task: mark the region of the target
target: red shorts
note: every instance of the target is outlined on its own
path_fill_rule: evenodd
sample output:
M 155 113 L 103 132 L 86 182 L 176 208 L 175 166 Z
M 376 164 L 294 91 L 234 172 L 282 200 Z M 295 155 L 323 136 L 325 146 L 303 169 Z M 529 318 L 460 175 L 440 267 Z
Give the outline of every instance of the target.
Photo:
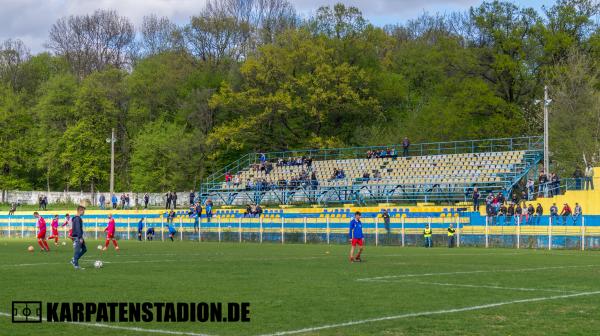
M 54 228 L 52 230 L 52 236 L 58 236 L 59 234 L 58 229 Z
M 362 238 L 353 238 L 351 244 L 352 246 L 356 246 L 357 245 L 362 247 L 364 243 L 364 239 Z
M 37 236 L 38 239 L 45 239 L 46 237 L 46 231 L 42 231 L 38 233 Z
M 72 237 L 72 229 L 70 229 L 68 235 L 68 237 Z
M 107 239 L 113 239 L 114 237 L 114 232 L 110 233 L 112 232 L 107 232 L 106 240 Z

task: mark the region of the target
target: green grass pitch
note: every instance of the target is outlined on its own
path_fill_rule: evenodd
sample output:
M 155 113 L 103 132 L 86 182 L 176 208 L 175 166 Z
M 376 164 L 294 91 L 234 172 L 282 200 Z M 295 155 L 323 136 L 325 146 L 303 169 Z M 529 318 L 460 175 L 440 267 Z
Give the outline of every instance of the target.
M 89 252 L 82 260 L 83 271 L 75 271 L 68 262 L 72 254 L 71 244 L 55 248 L 48 254 L 41 254 L 34 241 L 0 240 L 0 334 L 5 335 L 223 335 L 539 335 L 600 335 L 600 254 L 596 252 L 458 248 L 454 249 L 438 248 L 433 249 L 366 246 L 363 263 L 348 263 L 348 246 L 238 243 L 158 242 L 120 241 L 121 251 L 111 249 L 101 255 L 97 241 L 88 241 Z M 250 303 L 250 323 L 122 323 L 97 326 L 62 323 L 12 324 L 9 314 L 12 300 L 36 300 L 57 302 L 158 301 L 179 302 L 246 301 Z M 93 269 L 92 262 L 99 259 L 105 262 L 104 269 Z M 36 247 L 34 254 L 26 251 L 30 244 Z M 116 326 L 124 329 L 113 329 L 106 326 Z

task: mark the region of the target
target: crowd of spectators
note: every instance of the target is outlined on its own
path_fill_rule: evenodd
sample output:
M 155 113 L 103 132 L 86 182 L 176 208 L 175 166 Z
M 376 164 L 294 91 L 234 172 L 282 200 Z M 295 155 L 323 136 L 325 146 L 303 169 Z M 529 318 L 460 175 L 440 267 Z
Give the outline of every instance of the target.
M 371 150 L 367 151 L 366 156 L 368 159 L 379 158 L 398 158 L 398 150 L 394 147 L 388 147 L 387 149 L 375 150 Z M 402 140 L 403 157 L 408 157 L 409 155 L 410 140 L 406 137 Z
M 247 218 L 260 218 L 263 212 L 262 208 L 260 205 L 252 204 L 248 204 L 244 213 L 244 217 Z
M 394 148 L 386 148 L 388 149 L 376 150 L 371 150 L 367 151 L 367 155 L 366 153 L 368 159 L 379 158 L 397 158 L 398 156 L 397 150 Z
M 506 199 L 503 193 L 494 194 L 490 192 L 485 198 L 486 215 L 490 225 L 503 224 L 539 225 L 541 218 L 544 214 L 544 210 L 541 204 L 537 203 L 535 207 L 531 202 L 527 204 L 528 199 L 524 198 L 518 198 L 516 192 L 510 201 Z M 571 217 L 573 224 L 577 224 L 582 214 L 582 207 L 576 202 L 573 210 L 567 203 L 563 203 L 563 207 L 559 214 L 558 208 L 555 203 L 549 210 L 549 214 L 553 224 L 558 224 L 559 217 L 562 217 L 562 224 L 566 225 Z M 473 201 L 473 211 L 479 212 L 480 201 L 484 197 L 475 187 L 472 195 Z

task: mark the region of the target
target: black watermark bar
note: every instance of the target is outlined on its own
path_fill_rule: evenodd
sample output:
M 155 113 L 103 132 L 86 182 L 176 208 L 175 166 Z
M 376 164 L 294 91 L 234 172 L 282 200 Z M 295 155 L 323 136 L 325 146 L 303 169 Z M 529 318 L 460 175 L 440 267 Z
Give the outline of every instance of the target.
M 225 322 L 229 323 L 250 322 L 250 302 L 190 302 L 139 302 L 135 303 L 131 302 L 46 302 L 45 321 L 50 323 L 65 322 L 95 322 L 99 323 L 108 322 L 181 322 L 220 323 Z M 42 301 L 13 301 L 12 323 L 39 323 L 43 321 Z

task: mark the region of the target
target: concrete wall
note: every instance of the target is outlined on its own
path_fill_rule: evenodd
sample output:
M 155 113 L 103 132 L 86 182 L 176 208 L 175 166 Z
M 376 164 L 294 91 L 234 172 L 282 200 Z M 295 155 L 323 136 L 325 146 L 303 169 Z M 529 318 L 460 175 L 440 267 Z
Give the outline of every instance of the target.
M 89 192 L 59 192 L 33 191 L 2 191 L 1 200 L 2 203 L 11 203 L 15 202 L 21 204 L 38 204 L 38 199 L 41 194 L 47 196 L 49 204 L 63 203 L 70 204 L 78 204 L 83 203 L 88 204 L 98 205 L 98 200 L 101 194 L 105 195 L 106 202 L 110 202 L 110 193 L 96 193 L 93 195 Z M 149 206 L 165 206 L 166 202 L 165 193 L 149 193 L 150 199 Z M 178 197 L 177 202 L 178 207 L 189 205 L 189 191 L 187 192 L 177 192 Z M 144 193 L 138 193 L 126 192 L 130 197 L 130 206 L 135 208 L 136 196 L 140 205 L 143 206 L 143 199 Z M 116 193 L 116 195 L 119 199 L 122 193 Z

